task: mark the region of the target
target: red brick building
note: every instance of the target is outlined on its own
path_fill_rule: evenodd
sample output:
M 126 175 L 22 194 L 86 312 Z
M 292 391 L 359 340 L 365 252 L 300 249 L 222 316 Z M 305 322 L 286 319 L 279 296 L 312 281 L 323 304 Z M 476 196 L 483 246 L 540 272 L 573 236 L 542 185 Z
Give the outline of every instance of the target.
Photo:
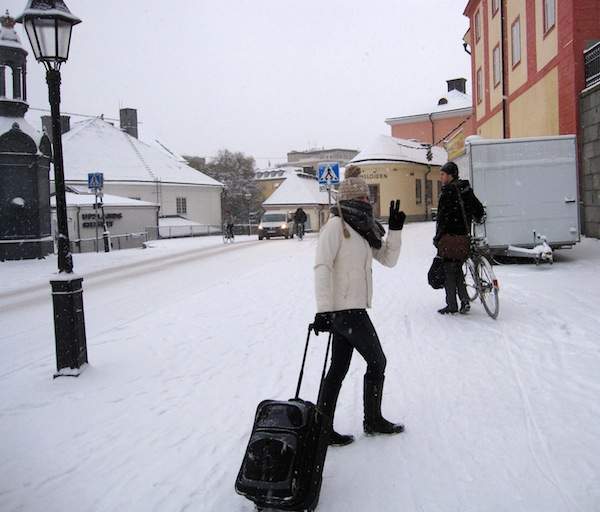
M 473 109 L 471 96 L 466 93 L 466 79 L 460 78 L 447 81 L 448 91 L 445 97 L 439 99 L 438 103 L 431 108 L 428 112 L 389 118 L 384 121 L 391 126 L 391 133 L 392 137 L 403 139 L 414 139 L 424 143 L 435 144 L 446 140 L 452 135 L 460 134 L 463 141 L 466 136 L 474 133 L 472 114 Z
M 470 28 L 465 37 L 471 49 L 472 78 L 474 106 L 474 128 L 477 134 L 487 138 L 509 138 L 565 134 L 577 134 L 579 125 L 579 96 L 585 87 L 584 70 L 584 50 L 600 38 L 600 0 L 469 0 L 464 12 L 470 21 Z

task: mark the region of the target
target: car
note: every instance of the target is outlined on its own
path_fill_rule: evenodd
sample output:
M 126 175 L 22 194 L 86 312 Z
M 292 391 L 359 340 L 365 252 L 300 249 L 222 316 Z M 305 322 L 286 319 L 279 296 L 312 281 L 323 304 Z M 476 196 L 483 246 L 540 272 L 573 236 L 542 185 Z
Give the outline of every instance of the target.
M 269 239 L 272 237 L 283 237 L 287 239 L 293 234 L 293 225 L 291 215 L 285 211 L 271 211 L 264 213 L 258 227 L 258 239 L 263 240 L 264 238 Z

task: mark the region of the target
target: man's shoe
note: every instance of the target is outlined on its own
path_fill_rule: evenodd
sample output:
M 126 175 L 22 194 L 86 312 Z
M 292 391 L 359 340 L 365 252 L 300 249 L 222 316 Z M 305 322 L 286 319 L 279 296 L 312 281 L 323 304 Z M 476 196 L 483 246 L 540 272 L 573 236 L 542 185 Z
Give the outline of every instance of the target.
M 343 435 L 336 432 L 332 431 L 329 438 L 329 446 L 345 446 L 350 444 L 354 442 L 355 438 L 351 435 Z
M 461 303 L 461 306 L 459 312 L 461 314 L 467 314 L 470 310 L 470 304 L 467 302 L 463 302 L 465 303 Z
M 371 423 L 366 421 L 363 422 L 364 431 L 366 435 L 391 434 L 396 434 L 404 432 L 405 428 L 403 424 L 396 424 L 388 421 L 383 418 L 381 418 Z
M 439 313 L 443 315 L 448 314 L 455 314 L 459 311 L 456 309 L 451 309 L 451 308 L 447 306 L 443 308 L 438 310 L 438 314 Z

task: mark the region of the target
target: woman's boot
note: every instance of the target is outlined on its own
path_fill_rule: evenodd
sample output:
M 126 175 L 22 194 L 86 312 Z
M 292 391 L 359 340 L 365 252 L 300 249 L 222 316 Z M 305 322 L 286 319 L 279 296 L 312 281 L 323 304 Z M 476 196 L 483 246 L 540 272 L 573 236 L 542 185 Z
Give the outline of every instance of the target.
M 383 418 L 381 412 L 381 405 L 384 380 L 384 375 L 377 379 L 370 378 L 365 375 L 364 380 L 364 390 L 363 394 L 364 410 L 364 419 L 363 426 L 365 434 L 369 435 L 386 434 L 396 434 L 404 431 L 404 425 L 399 423 L 392 423 Z
M 333 421 L 339 390 L 330 386 L 323 385 L 321 392 L 318 398 L 318 406 L 325 417 L 325 421 L 329 421 L 329 426 L 330 432 L 328 446 L 345 446 L 355 441 L 354 436 L 340 434 L 334 431 L 333 426 Z

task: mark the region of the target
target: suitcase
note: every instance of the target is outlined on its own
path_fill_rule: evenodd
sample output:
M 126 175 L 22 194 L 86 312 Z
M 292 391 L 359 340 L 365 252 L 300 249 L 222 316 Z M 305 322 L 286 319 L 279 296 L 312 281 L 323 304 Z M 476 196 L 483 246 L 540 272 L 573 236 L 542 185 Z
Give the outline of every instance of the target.
M 286 511 L 314 511 L 318 503 L 330 431 L 330 423 L 316 405 L 299 397 L 312 325 L 309 325 L 307 339 L 295 397 L 287 401 L 265 400 L 258 405 L 251 435 L 235 485 L 236 492 L 244 496 L 255 503 L 258 510 L 271 509 Z M 320 393 L 325 373 L 332 337 L 330 333 L 319 388 Z

